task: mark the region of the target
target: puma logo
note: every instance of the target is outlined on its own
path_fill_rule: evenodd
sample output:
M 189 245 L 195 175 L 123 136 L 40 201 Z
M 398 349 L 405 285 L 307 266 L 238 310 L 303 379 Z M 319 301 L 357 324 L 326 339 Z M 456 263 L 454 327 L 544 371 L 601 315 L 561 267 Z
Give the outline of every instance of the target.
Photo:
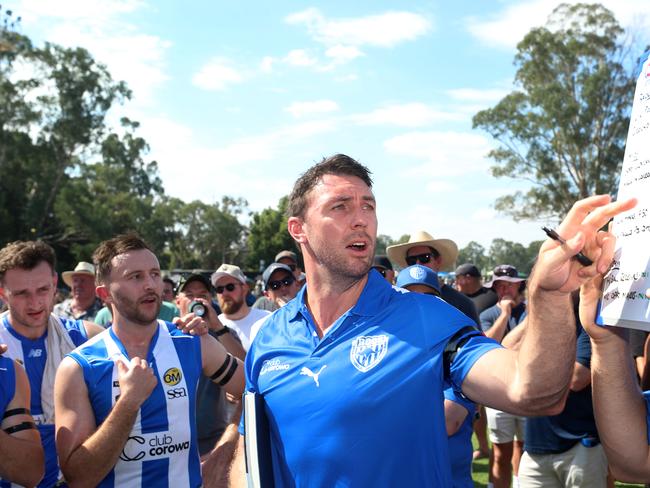
M 319 376 L 323 370 L 327 367 L 327 365 L 323 365 L 317 373 L 313 373 L 310 369 L 306 367 L 302 367 L 301 372 L 300 370 L 300 375 L 303 375 L 311 377 L 314 381 L 317 387 L 319 387 Z

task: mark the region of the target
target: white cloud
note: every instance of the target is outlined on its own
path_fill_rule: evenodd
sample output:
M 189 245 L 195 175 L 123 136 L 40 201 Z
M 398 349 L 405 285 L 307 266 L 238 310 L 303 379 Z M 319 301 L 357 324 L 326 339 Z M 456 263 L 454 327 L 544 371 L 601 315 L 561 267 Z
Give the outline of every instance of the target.
M 491 46 L 511 49 L 515 47 L 533 27 L 544 25 L 549 15 L 558 4 L 557 0 L 527 0 L 516 3 L 511 3 L 502 10 L 493 14 L 487 18 L 470 17 L 466 19 L 466 28 L 481 42 Z M 633 26 L 637 28 L 650 27 L 648 15 L 648 5 L 647 0 L 604 0 L 599 2 L 612 11 L 622 25 L 626 27 Z M 578 0 L 566 0 L 568 4 L 578 3 Z
M 422 15 L 403 11 L 392 11 L 380 14 L 354 18 L 329 19 L 324 16 L 319 9 L 313 7 L 286 17 L 286 22 L 295 25 L 304 25 L 315 40 L 329 46 L 337 45 L 391 47 L 406 41 L 411 41 L 429 32 L 432 27 L 430 20 Z
M 294 102 L 283 110 L 290 113 L 293 117 L 298 118 L 305 117 L 303 116 L 314 114 L 330 113 L 339 110 L 339 105 L 335 102 L 331 100 L 316 100 L 318 101 L 300 102 Z
M 488 166 L 485 156 L 491 148 L 490 142 L 481 134 L 449 131 L 428 131 L 424 132 L 412 132 L 394 137 L 384 142 L 385 149 L 390 153 L 399 156 L 422 161 L 421 163 L 410 166 L 406 173 L 413 176 L 432 177 L 468 175 L 469 173 L 484 172 Z
M 24 25 L 32 30 L 41 31 L 43 38 L 66 47 L 84 46 L 96 60 L 106 65 L 114 79 L 126 81 L 133 91 L 135 103 L 144 105 L 151 104 L 156 88 L 168 79 L 165 55 L 171 43 L 159 37 L 139 32 L 137 28 L 126 20 L 127 15 L 147 7 L 143 2 L 136 0 L 74 0 L 62 2 L 53 2 L 49 0 L 24 0 L 16 5 L 15 9 L 22 16 Z
M 244 76 L 236 69 L 231 66 L 231 62 L 224 58 L 213 58 L 200 68 L 198 72 L 193 75 L 192 79 L 192 83 L 196 86 L 208 91 L 220 91 L 224 90 L 230 85 L 240 83 L 244 80 Z
M 419 127 L 442 121 L 461 121 L 467 118 L 462 114 L 437 110 L 431 106 L 421 103 L 413 102 L 415 103 L 398 104 L 388 105 L 368 113 L 352 115 L 350 119 L 354 122 L 360 125 L 389 125 L 405 127 Z
M 274 57 L 269 56 L 265 56 L 262 60 L 260 64 L 260 70 L 265 73 L 270 73 L 273 69 L 273 65 L 276 61 Z
M 307 67 L 314 66 L 318 64 L 318 60 L 313 56 L 306 50 L 302 49 L 294 49 L 289 52 L 285 57 L 283 61 L 290 65 L 295 66 Z
M 355 46 L 336 45 L 330 48 L 325 51 L 325 56 L 332 59 L 337 63 L 345 63 L 362 56 L 364 56 L 363 52 Z

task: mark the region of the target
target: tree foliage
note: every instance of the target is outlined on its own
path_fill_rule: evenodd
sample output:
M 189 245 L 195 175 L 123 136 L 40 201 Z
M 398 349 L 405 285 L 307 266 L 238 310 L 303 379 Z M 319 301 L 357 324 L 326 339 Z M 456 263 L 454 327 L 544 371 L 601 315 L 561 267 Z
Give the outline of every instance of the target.
M 492 108 L 474 115 L 473 125 L 490 133 L 501 145 L 488 154 L 496 163 L 491 169 L 493 176 L 523 179 L 532 185 L 526 193 L 519 192 L 501 197 L 496 202 L 496 208 L 518 219 L 533 219 L 555 217 L 565 214 L 576 200 L 597 193 L 613 193 L 617 186 L 634 88 L 634 80 L 631 66 L 626 68 L 627 53 L 623 40 L 623 30 L 611 12 L 599 4 L 561 4 L 551 14 L 545 26 L 531 30 L 518 45 L 514 62 L 517 69 L 515 80 L 516 89 Z
M 474 241 L 469 242 L 466 246 L 459 251 L 458 264 L 471 263 L 476 265 L 481 271 L 484 276 L 490 273 L 495 266 L 502 264 L 509 264 L 515 266 L 520 274 L 526 275 L 530 274 L 541 245 L 543 241 L 533 241 L 527 246 L 500 238 L 496 238 L 492 242 L 488 250 L 480 244 Z
M 262 270 L 272 262 L 276 254 L 282 250 L 292 250 L 299 256 L 298 248 L 287 229 L 287 220 L 286 211 L 289 197 L 285 196 L 279 200 L 277 209 L 269 208 L 253 214 L 249 227 L 248 238 L 248 250 L 246 262 L 250 269 Z

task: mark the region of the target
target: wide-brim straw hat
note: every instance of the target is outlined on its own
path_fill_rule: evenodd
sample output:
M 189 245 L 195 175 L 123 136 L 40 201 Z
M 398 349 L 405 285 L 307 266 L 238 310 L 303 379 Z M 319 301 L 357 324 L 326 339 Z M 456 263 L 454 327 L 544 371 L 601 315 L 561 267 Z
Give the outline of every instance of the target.
M 458 256 L 458 248 L 455 242 L 449 239 L 436 239 L 431 235 L 425 231 L 420 230 L 411 235 L 408 242 L 387 247 L 386 250 L 388 258 L 395 264 L 403 268 L 409 266 L 406 262 L 406 256 L 409 249 L 418 246 L 425 246 L 433 248 L 441 255 L 441 264 L 440 271 L 444 271 L 449 270 L 453 267 Z
M 72 280 L 73 276 L 79 274 L 92 276 L 94 279 L 95 275 L 95 270 L 94 266 L 90 263 L 81 261 L 83 262 L 79 262 L 73 271 L 66 271 L 62 273 L 62 278 L 64 282 L 68 287 L 72 287 Z

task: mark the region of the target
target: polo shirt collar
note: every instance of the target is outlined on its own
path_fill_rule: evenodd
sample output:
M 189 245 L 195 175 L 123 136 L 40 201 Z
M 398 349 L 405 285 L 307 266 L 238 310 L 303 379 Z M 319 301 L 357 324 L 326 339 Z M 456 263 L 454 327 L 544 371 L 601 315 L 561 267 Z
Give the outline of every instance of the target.
M 389 299 L 392 287 L 378 271 L 371 269 L 368 274 L 368 279 L 356 303 L 348 313 L 363 316 L 372 316 L 377 314 L 384 306 Z M 308 284 L 301 288 L 301 289 L 293 301 L 285 305 L 290 321 L 298 319 L 299 314 L 306 318 L 310 316 L 306 302 L 306 295 Z

